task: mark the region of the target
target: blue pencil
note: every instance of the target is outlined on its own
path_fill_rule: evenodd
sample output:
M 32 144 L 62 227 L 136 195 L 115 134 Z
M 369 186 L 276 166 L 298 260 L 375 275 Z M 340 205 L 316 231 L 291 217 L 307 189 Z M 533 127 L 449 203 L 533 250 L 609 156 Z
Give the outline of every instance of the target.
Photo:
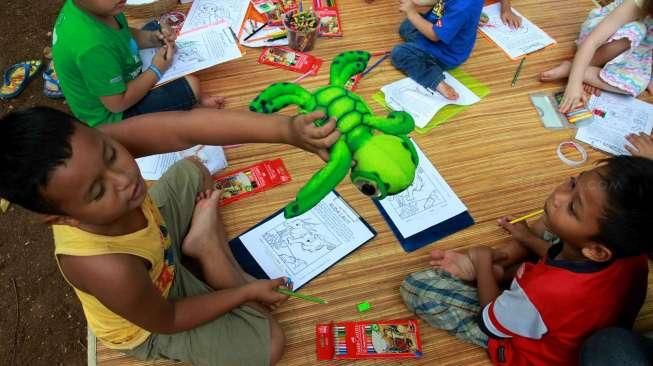
M 363 77 L 370 72 L 386 59 L 389 57 L 390 57 L 390 53 L 386 53 L 378 60 L 371 66 L 361 73 L 361 77 Z

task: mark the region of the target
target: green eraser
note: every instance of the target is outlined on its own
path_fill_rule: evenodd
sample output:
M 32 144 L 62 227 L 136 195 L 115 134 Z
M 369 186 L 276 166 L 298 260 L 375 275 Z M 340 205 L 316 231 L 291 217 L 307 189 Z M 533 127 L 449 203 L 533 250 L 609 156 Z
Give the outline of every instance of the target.
M 371 309 L 371 304 L 367 301 L 365 301 L 358 304 L 357 305 L 357 309 L 360 313 L 368 311 Z

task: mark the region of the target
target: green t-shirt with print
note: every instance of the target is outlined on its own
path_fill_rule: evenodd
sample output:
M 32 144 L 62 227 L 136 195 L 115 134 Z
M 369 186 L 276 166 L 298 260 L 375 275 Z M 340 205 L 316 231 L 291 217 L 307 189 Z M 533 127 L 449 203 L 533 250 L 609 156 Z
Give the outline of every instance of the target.
M 77 118 L 91 126 L 95 126 L 102 123 L 120 121 L 123 113 L 112 113 L 102 103 L 99 97 L 120 94 L 126 91 L 126 83 L 140 75 L 142 63 L 138 53 L 138 47 L 129 29 L 125 16 L 121 13 L 115 17 L 121 29 L 114 29 L 76 6 L 72 0 L 67 0 L 60 12 L 54 27 L 52 51 L 55 69 L 64 95 L 73 113 Z

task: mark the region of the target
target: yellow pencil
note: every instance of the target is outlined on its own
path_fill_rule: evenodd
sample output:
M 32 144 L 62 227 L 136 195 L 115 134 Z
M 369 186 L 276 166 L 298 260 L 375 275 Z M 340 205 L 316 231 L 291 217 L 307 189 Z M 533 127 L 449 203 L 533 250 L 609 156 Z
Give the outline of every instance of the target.
M 518 218 L 511 221 L 510 220 L 510 224 L 514 224 L 528 219 L 533 217 L 541 215 L 545 211 L 542 209 L 536 211 L 523 216 Z

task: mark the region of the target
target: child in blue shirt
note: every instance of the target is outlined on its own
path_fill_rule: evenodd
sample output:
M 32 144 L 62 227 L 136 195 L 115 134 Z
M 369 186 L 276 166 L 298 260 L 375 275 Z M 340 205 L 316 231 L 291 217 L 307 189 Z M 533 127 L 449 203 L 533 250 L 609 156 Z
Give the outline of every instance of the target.
M 400 26 L 399 33 L 406 42 L 395 46 L 392 51 L 392 60 L 394 65 L 418 83 L 427 89 L 438 92 L 448 99 L 453 100 L 458 98 L 457 92 L 444 81 L 445 77 L 443 71 L 457 67 L 468 59 L 474 46 L 476 38 L 476 31 L 483 5 L 483 0 L 400 0 L 399 9 L 406 14 L 406 19 Z M 419 13 L 417 7 L 427 3 L 434 6 L 429 11 L 423 14 Z

